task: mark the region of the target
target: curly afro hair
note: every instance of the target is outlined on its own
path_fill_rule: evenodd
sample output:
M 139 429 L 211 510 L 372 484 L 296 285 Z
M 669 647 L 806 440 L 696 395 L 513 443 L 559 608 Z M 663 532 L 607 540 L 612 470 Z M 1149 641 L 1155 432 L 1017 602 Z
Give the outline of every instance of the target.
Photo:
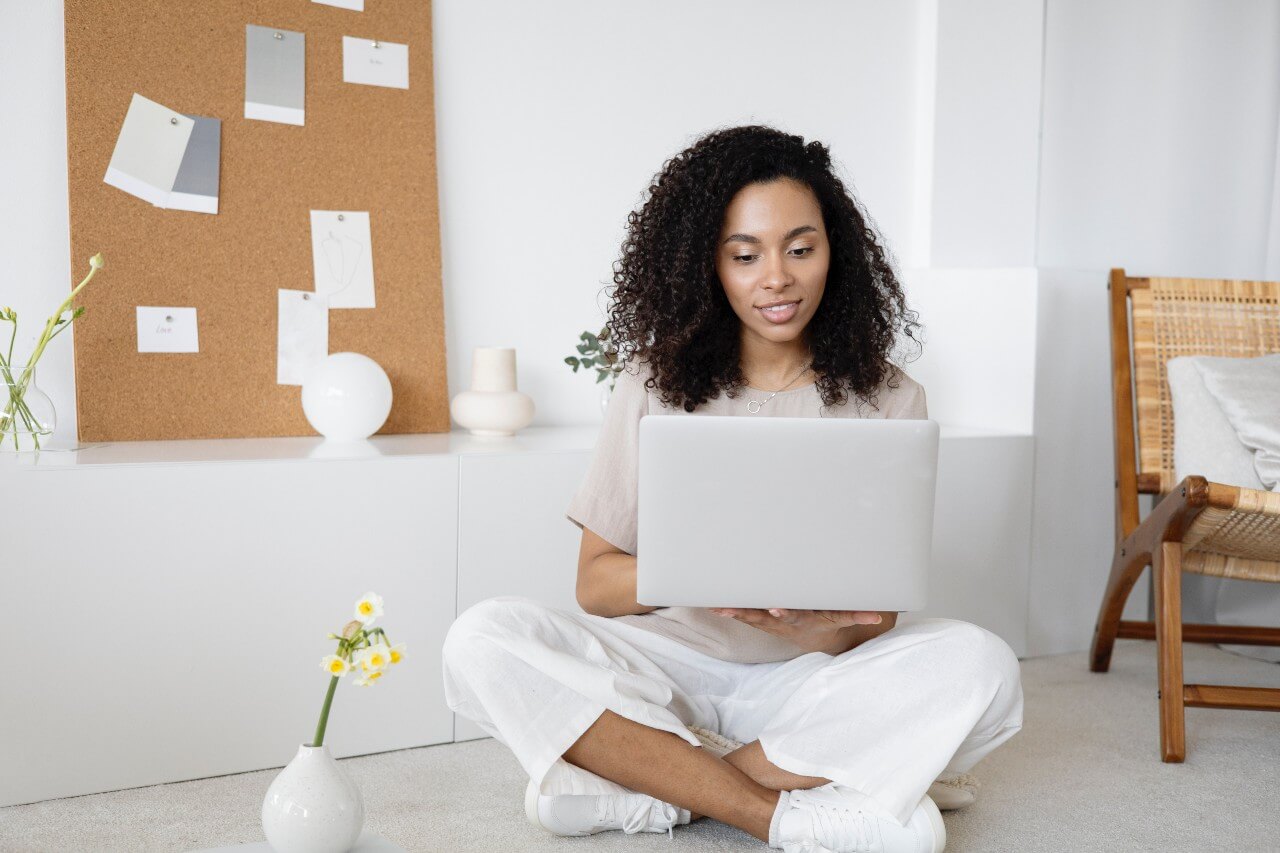
M 844 405 L 850 393 L 874 406 L 880 384 L 897 387 L 898 373 L 893 360 L 899 333 L 919 352 L 917 313 L 908 309 L 889 257 L 862 208 L 835 173 L 827 145 L 764 126 L 741 126 L 712 132 L 666 162 L 649 187 L 643 206 L 629 214 L 620 260 L 615 263 L 606 331 L 612 356 L 623 363 L 638 358 L 651 368 L 647 386 L 659 390 L 663 404 L 690 411 L 723 391 L 734 398 L 746 385 L 739 358 L 741 321 L 733 311 L 715 269 L 716 244 L 728 204 L 744 186 L 788 178 L 811 188 L 819 203 L 831 249 L 828 277 L 821 303 L 805 330 L 823 406 Z

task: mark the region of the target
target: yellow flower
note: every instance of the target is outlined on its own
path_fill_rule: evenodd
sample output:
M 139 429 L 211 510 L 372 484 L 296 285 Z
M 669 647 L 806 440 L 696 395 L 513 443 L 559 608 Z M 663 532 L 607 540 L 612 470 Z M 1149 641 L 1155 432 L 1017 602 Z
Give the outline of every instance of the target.
M 378 643 L 360 650 L 356 653 L 355 662 L 360 666 L 361 670 L 367 673 L 374 672 L 382 672 L 392 661 L 392 651 L 384 644 Z
M 321 663 L 321 668 L 326 670 L 331 676 L 340 676 L 346 675 L 350 668 L 348 662 L 335 655 L 329 655 L 324 657 Z
M 367 627 L 377 618 L 383 615 L 383 602 L 382 597 L 373 592 L 368 592 L 358 600 L 355 606 L 354 618 Z
M 356 686 L 371 686 L 379 678 L 383 675 L 383 671 L 379 670 L 377 671 L 367 672 L 357 678 L 354 682 Z
M 404 642 L 391 647 L 389 651 L 391 663 L 394 664 L 401 662 L 404 656 L 406 645 Z

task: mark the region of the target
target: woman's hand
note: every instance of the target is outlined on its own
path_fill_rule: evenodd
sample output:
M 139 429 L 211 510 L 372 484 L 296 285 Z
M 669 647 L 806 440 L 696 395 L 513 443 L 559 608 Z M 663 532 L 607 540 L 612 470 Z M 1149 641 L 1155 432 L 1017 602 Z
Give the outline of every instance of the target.
M 867 639 L 889 629 L 896 620 L 896 613 L 891 614 L 894 618 L 881 630 L 885 618 L 882 613 L 873 611 L 850 611 L 832 610 L 709 608 L 711 612 L 734 619 L 783 638 L 806 651 L 819 651 L 834 655 L 840 654 Z

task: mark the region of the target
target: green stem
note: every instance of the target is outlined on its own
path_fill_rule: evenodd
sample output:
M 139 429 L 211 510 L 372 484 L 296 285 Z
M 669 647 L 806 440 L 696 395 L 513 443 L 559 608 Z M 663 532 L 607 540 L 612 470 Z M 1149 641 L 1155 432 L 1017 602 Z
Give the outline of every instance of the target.
M 339 681 L 339 676 L 332 676 L 326 695 L 313 741 L 311 747 L 319 747 L 323 745 L 323 740 L 325 733 L 329 713 L 336 687 Z

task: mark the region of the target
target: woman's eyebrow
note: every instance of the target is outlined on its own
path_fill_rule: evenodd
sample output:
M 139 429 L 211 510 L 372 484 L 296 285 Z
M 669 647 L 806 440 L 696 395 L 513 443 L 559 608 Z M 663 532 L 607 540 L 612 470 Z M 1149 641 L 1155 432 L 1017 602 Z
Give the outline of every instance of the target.
M 742 242 L 760 244 L 760 239 L 752 235 L 738 233 L 729 236 L 723 241 L 722 245 L 732 242 Z M 809 225 L 803 225 L 795 228 L 784 235 L 783 241 L 789 240 L 800 234 L 817 231 L 816 227 Z

